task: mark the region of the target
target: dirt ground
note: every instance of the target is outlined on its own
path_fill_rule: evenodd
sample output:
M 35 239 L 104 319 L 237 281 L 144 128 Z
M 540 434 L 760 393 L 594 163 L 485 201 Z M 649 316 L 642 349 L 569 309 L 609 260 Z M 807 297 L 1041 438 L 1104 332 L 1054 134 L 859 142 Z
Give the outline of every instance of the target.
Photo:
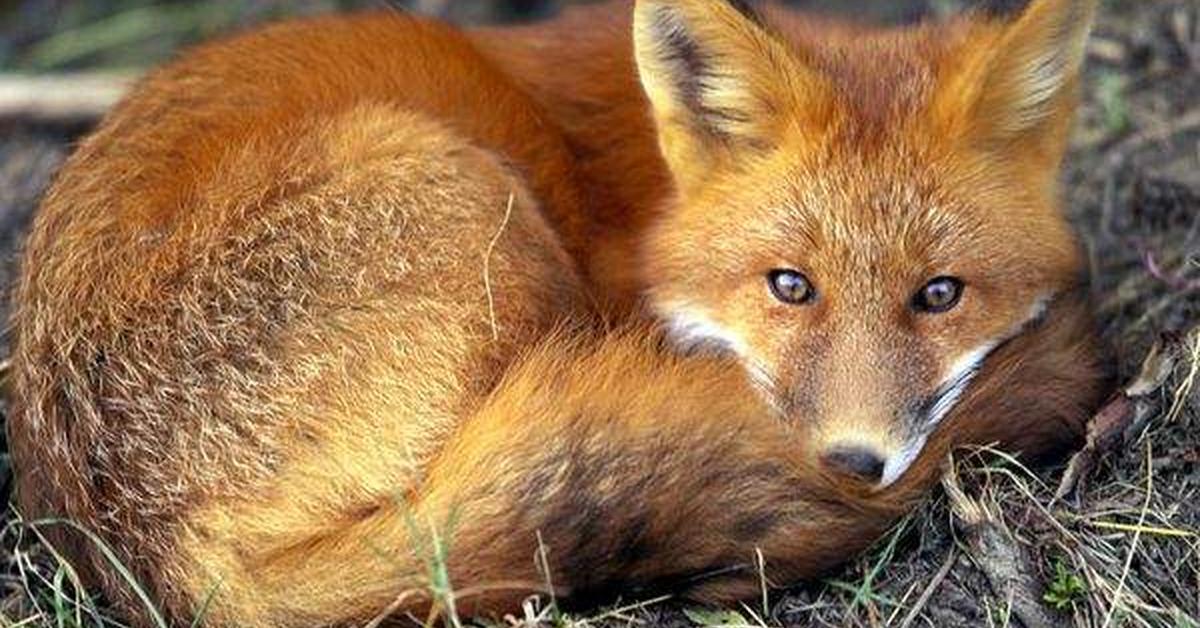
M 561 618 L 531 603 L 521 622 L 572 625 L 619 625 L 952 626 L 1129 626 L 1200 627 L 1200 351 L 1200 181 L 1200 3 L 1195 0 L 1109 0 L 1105 4 L 1090 48 L 1084 106 L 1064 176 L 1068 205 L 1090 255 L 1096 308 L 1119 381 L 1137 383 L 1097 417 L 1095 463 L 1061 499 L 1054 496 L 1067 466 L 1030 470 L 997 456 L 963 451 L 957 473 L 871 550 L 828 578 L 732 609 L 697 609 L 668 600 L 642 601 L 584 616 Z M 0 625 L 45 626 L 117 625 L 67 584 L 71 575 L 18 521 L 8 520 L 0 539 Z M 11 119 L 0 123 L 0 287 L 10 284 L 23 231 L 42 191 L 86 124 L 37 124 Z M 809 0 L 798 2 L 902 21 L 953 8 L 954 0 L 901 2 Z M 472 21 L 491 14 L 455 13 L 457 5 L 433 2 L 429 6 Z M 0 471 L 5 497 L 11 489 L 6 457 Z

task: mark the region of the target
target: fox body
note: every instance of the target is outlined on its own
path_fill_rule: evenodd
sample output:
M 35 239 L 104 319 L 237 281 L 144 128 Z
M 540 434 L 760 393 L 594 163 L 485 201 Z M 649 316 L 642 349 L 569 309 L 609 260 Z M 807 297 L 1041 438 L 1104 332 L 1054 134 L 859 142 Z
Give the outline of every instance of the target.
M 638 0 L 577 9 L 537 26 L 467 31 L 394 12 L 332 17 L 278 25 L 201 47 L 145 79 L 71 157 L 45 199 L 30 236 L 16 299 L 13 414 L 9 427 L 24 515 L 66 517 L 97 533 L 160 606 L 149 610 L 93 541 L 62 527 L 50 531 L 87 577 L 133 617 L 183 622 L 200 613 L 210 625 L 346 624 L 431 606 L 423 588 L 434 560 L 457 588 L 459 612 L 502 610 L 547 587 L 569 602 L 671 587 L 702 601 L 735 598 L 756 590 L 755 547 L 775 583 L 812 576 L 868 543 L 929 486 L 952 445 L 995 442 L 1033 456 L 1074 441 L 1103 386 L 1073 237 L 1058 208 L 1057 179 L 1093 0 L 1035 0 L 1016 17 L 973 16 L 899 29 L 872 29 L 718 0 Z

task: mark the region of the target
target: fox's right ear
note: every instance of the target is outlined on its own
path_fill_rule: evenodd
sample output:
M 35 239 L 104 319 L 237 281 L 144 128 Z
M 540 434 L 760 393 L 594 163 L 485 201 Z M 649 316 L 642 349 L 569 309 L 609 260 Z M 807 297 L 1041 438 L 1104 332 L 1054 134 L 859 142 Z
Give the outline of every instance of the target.
M 972 41 L 966 42 L 967 49 L 963 53 L 965 71 L 959 73 L 958 80 L 943 91 L 942 109 L 946 117 L 957 121 L 971 139 L 997 146 L 1017 142 L 1026 146 L 1044 145 L 1044 152 L 1051 156 L 1060 153 L 1073 108 L 1076 88 L 1085 53 L 1085 47 L 1098 0 L 1032 0 L 1013 20 L 998 26 L 997 35 L 985 49 L 972 48 Z
M 824 85 L 800 63 L 744 0 L 637 0 L 634 17 L 634 41 L 638 74 L 652 107 L 662 152 L 683 194 L 725 159 L 770 149 L 781 125 L 797 112 L 813 110 L 802 108 L 798 98 Z

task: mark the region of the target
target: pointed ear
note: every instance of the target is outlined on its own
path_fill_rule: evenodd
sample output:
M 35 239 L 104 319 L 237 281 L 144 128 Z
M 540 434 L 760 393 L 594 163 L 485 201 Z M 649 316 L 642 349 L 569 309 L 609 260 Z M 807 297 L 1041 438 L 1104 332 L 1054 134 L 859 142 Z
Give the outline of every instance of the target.
M 797 94 L 805 92 L 804 82 L 815 83 L 810 75 L 743 0 L 637 0 L 634 17 L 634 40 L 637 66 L 642 85 L 650 101 L 659 136 L 660 147 L 683 193 L 715 167 L 743 151 L 762 151 L 770 148 L 786 118 L 798 109 Z
M 999 30 L 988 49 L 966 54 L 967 60 L 963 74 L 946 91 L 949 98 L 961 106 L 963 97 L 973 98 L 973 104 L 967 109 L 966 130 L 972 140 L 993 143 L 1034 139 L 1052 152 L 1061 152 L 1074 107 L 1078 80 L 1085 53 L 1085 46 L 1095 12 L 1096 0 L 1031 0 L 1025 10 L 1013 21 L 998 26 Z

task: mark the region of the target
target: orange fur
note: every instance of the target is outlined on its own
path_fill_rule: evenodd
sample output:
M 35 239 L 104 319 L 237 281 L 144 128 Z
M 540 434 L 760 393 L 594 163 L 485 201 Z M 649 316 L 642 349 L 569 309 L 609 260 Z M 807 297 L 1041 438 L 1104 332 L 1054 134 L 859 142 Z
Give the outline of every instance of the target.
M 70 158 L 42 205 L 29 240 L 16 302 L 13 412 L 9 428 L 24 513 L 72 517 L 111 545 L 173 622 L 186 622 L 204 605 L 209 625 L 303 626 L 367 621 L 424 580 L 433 531 L 449 541 L 448 569 L 464 612 L 507 610 L 549 580 L 567 602 L 588 603 L 622 593 L 670 589 L 710 602 L 746 596 L 759 585 L 750 560 L 759 547 L 776 583 L 812 577 L 868 543 L 929 487 L 951 446 L 995 441 L 1033 456 L 1074 441 L 1103 386 L 1074 240 L 1057 207 L 1055 171 L 1062 155 L 1089 0 L 1039 0 L 1012 22 L 978 16 L 893 31 L 835 25 L 770 7 L 760 18 L 719 0 L 641 0 L 577 9 L 543 25 L 469 31 L 390 12 L 285 23 L 201 47 L 147 77 Z M 913 463 L 887 490 L 850 480 L 821 461 L 822 450 L 849 437 L 892 451 L 912 435 L 896 417 L 925 398 L 956 359 L 986 345 L 987 360 Z M 97 549 L 62 529 L 55 537 L 84 573 L 133 618 L 146 612 Z M 963 275 L 968 291 L 960 308 L 937 319 L 913 316 L 903 305 L 930 273 Z M 762 274 L 782 264 L 811 273 L 823 298 L 806 309 L 771 302 Z M 657 329 L 656 314 L 676 342 L 678 316 L 697 316 L 735 351 L 679 355 Z M 414 594 L 398 609 L 422 613 L 432 601 Z M 1043 299 L 1045 315 L 1026 320 Z

